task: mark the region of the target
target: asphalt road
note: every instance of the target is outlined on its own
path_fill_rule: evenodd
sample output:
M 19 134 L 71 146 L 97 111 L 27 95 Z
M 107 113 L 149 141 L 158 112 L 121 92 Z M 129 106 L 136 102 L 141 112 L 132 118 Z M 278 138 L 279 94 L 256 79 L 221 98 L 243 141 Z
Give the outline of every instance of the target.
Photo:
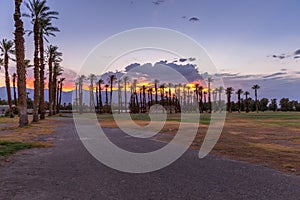
M 120 172 L 105 166 L 91 156 L 84 147 L 76 134 L 72 119 L 63 117 L 58 123 L 59 127 L 54 135 L 46 136 L 44 140 L 52 140 L 56 146 L 50 148 L 25 150 L 10 158 L 10 162 L 0 164 L 0 200 L 20 199 L 24 200 L 45 199 L 54 200 L 67 199 L 179 199 L 270 199 L 274 200 L 279 199 L 300 199 L 300 177 L 288 175 L 260 166 L 242 162 L 234 161 L 219 157 L 212 156 L 199 160 L 197 151 L 189 150 L 178 160 L 169 166 L 159 171 L 143 174 L 132 174 Z M 126 149 L 146 152 L 161 147 L 164 143 L 148 140 L 138 140 L 126 137 L 117 129 L 107 129 L 107 133 L 114 142 Z

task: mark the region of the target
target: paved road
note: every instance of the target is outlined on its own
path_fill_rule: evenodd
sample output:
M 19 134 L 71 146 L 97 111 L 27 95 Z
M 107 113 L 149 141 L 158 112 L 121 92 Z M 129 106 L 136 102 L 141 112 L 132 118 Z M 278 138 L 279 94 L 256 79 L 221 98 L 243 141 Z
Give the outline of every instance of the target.
M 54 141 L 55 147 L 43 149 L 33 149 L 20 152 L 12 158 L 10 163 L 0 166 L 0 199 L 20 199 L 24 200 L 45 199 L 53 200 L 64 199 L 186 199 L 283 199 L 300 199 L 300 177 L 285 175 L 273 170 L 255 165 L 212 156 L 199 160 L 196 151 L 190 150 L 181 158 L 170 166 L 159 171 L 145 174 L 131 174 L 119 172 L 103 165 L 93 158 L 85 149 L 76 135 L 72 119 L 64 118 L 58 122 L 60 126 L 54 135 L 49 136 L 45 139 Z M 118 129 L 110 129 L 109 134 L 113 141 L 127 149 L 135 148 L 139 151 L 145 151 L 160 147 L 165 144 L 149 140 L 137 140 L 123 137 Z

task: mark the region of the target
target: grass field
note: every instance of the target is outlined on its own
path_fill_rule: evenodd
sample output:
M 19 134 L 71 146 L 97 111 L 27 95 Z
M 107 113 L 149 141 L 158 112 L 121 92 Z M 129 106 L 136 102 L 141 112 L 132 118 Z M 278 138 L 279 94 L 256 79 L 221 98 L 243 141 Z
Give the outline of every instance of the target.
M 259 164 L 280 170 L 284 172 L 292 173 L 300 175 L 300 113 L 294 112 L 265 112 L 263 113 L 243 113 L 239 114 L 237 113 L 227 114 L 224 127 L 220 138 L 217 144 L 211 153 L 228 157 L 233 159 L 255 163 Z M 172 139 L 176 133 L 180 123 L 180 114 L 168 115 L 167 121 L 164 127 L 158 135 L 156 139 L 168 141 Z M 203 141 L 210 122 L 210 114 L 201 114 L 200 124 L 198 119 L 185 120 L 184 122 L 193 123 L 199 123 L 198 133 L 192 145 L 192 148 L 199 149 Z M 101 126 L 104 127 L 117 128 L 112 115 L 100 115 L 98 116 Z M 131 116 L 136 123 L 142 126 L 147 125 L 150 119 L 147 114 L 136 114 Z

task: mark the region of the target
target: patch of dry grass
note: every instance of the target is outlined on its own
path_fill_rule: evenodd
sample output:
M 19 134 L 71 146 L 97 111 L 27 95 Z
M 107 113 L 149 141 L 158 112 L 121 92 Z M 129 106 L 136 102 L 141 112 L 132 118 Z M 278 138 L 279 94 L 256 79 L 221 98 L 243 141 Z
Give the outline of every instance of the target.
M 21 142 L 28 143 L 32 144 L 32 147 L 49 147 L 54 145 L 50 142 L 39 141 L 39 137 L 44 135 L 48 135 L 53 133 L 55 129 L 55 119 L 50 118 L 50 119 L 43 120 L 37 123 L 32 123 L 28 126 L 23 128 L 19 128 L 18 125 L 18 118 L 16 117 L 12 119 L 10 118 L 2 118 L 0 119 L 1 123 L 6 123 L 6 126 L 2 125 L 0 129 L 0 141 L 9 142 Z
M 269 167 L 277 169 L 286 173 L 291 173 L 300 175 L 300 125 L 299 121 L 300 117 L 300 113 L 279 113 L 265 112 L 267 113 L 252 114 L 233 114 L 227 115 L 225 124 L 220 138 L 218 142 L 211 153 L 231 158 L 232 159 L 250 162 L 260 164 Z M 172 139 L 177 132 L 180 122 L 173 117 L 172 120 L 167 122 L 156 138 L 160 140 L 169 141 Z M 208 128 L 207 123 L 201 123 L 199 127 L 198 133 L 192 145 L 193 149 L 199 150 Z M 100 119 L 100 125 L 103 127 L 114 128 L 118 128 L 117 124 L 111 118 L 107 117 Z M 142 125 L 146 125 L 150 122 L 141 120 L 136 120 L 135 123 Z

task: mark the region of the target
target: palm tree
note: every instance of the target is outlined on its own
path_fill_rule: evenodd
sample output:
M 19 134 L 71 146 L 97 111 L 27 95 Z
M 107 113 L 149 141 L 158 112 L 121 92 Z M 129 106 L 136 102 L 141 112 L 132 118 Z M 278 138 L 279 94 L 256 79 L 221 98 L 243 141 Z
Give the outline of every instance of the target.
M 198 88 L 199 100 L 200 98 L 199 103 L 199 107 L 200 113 L 203 113 L 203 88 L 204 90 L 203 86 L 199 86 Z
M 110 106 L 112 106 L 112 101 L 113 87 L 114 81 L 117 79 L 115 75 L 113 74 L 109 76 L 110 90 Z
M 12 107 L 12 101 L 10 85 L 10 79 L 8 69 L 9 60 L 15 60 L 11 58 L 12 57 L 10 56 L 15 54 L 14 44 L 13 41 L 5 39 L 3 39 L 0 43 L 1 56 L 2 55 L 4 55 L 4 63 L 5 75 L 5 79 L 7 94 L 8 101 L 9 107 L 9 114 L 12 119 L 14 117 Z
M 88 76 L 88 80 L 90 80 L 90 109 L 91 109 L 95 107 L 94 96 L 94 81 L 96 80 L 96 76 L 95 74 L 91 74 Z
M 249 110 L 249 107 L 248 96 L 251 94 L 247 91 L 244 92 L 246 104 L 246 111 L 248 114 Z
M 20 9 L 22 2 L 22 0 L 15 0 L 15 7 L 14 18 L 15 34 L 14 32 L 15 38 L 16 62 L 17 69 L 17 73 L 18 81 L 17 79 L 18 97 L 18 103 L 19 123 L 19 127 L 23 127 L 28 125 L 27 104 L 26 80 L 25 56 L 24 37 L 24 31 L 23 22 L 21 18 L 21 13 Z
M 211 84 L 213 80 L 212 77 L 208 77 L 208 100 L 209 108 L 209 112 L 210 114 L 212 109 L 211 100 Z
M 27 2 L 25 5 L 28 9 L 30 12 L 30 14 L 23 14 L 23 16 L 31 18 L 33 24 L 34 44 L 34 101 L 33 118 L 33 122 L 37 122 L 39 120 L 38 113 L 39 104 L 40 98 L 40 92 L 41 82 L 44 83 L 44 81 L 43 77 L 40 77 L 39 71 L 40 63 L 39 54 L 40 48 L 39 50 L 40 45 L 41 35 L 41 26 L 42 20 L 46 19 L 50 19 L 57 18 L 54 16 L 59 14 L 58 13 L 54 11 L 49 11 L 50 7 L 46 6 L 46 0 L 34 0 Z M 43 52 L 40 53 L 43 54 Z
M 155 104 L 158 104 L 158 85 L 157 85 L 159 82 L 160 81 L 156 79 L 154 80 L 155 88 Z
M 127 103 L 127 85 L 129 78 L 130 77 L 127 76 L 123 77 L 124 86 L 124 90 L 125 102 L 125 108 L 127 114 L 127 106 L 128 108 Z
M 99 79 L 98 81 L 99 93 L 99 111 L 101 114 L 103 105 L 102 100 L 102 86 L 100 86 L 104 83 L 103 79 Z
M 258 114 L 258 100 L 257 95 L 258 97 L 257 92 L 257 90 L 260 89 L 260 86 L 256 84 L 255 85 L 254 84 L 252 88 L 255 92 L 255 97 L 256 111 Z
M 75 80 L 75 104 L 74 102 L 75 110 L 79 109 L 78 108 L 78 87 L 79 85 L 78 80 Z
M 238 96 L 238 111 L 240 114 L 241 110 L 241 94 L 243 94 L 243 90 L 242 89 L 238 89 L 236 92 L 236 93 Z
M 86 77 L 84 75 L 80 75 L 82 76 L 79 76 L 77 80 L 78 80 L 78 84 L 79 100 L 79 113 L 82 114 L 83 110 L 83 83 Z
M 53 93 L 55 90 L 54 82 L 53 84 L 54 74 L 53 67 L 61 62 L 62 60 L 61 55 L 62 57 L 62 53 L 58 51 L 58 48 L 59 47 L 50 45 L 47 49 L 48 62 L 49 72 L 48 88 L 49 94 L 49 115 L 50 117 L 53 113 L 53 104 L 54 100 L 53 98 L 54 94 Z
M 230 114 L 232 112 L 231 107 L 231 94 L 233 93 L 234 89 L 232 87 L 228 87 L 226 90 L 227 100 L 227 109 Z
M 13 73 L 12 78 L 13 85 L 14 99 L 14 103 L 17 107 L 17 103 L 16 90 L 16 84 L 17 74 L 15 73 Z
M 53 79 L 52 77 L 53 82 L 53 86 L 52 89 L 53 89 L 52 93 L 53 97 L 52 95 L 53 105 L 52 103 L 53 109 L 52 107 L 53 111 L 53 114 L 56 114 L 57 108 L 57 102 L 58 104 L 57 97 L 57 84 L 58 80 L 57 82 L 59 76 L 62 75 L 63 69 L 60 65 L 60 63 L 56 62 L 58 63 L 54 63 L 53 74 Z
M 105 97 L 106 101 L 105 99 L 105 105 L 108 105 L 108 89 L 109 85 L 107 83 L 105 86 L 106 99 Z
M 219 107 L 220 113 L 222 110 L 222 94 L 224 90 L 224 89 L 221 85 L 218 89 L 219 95 Z
M 59 90 L 58 89 L 59 93 L 59 97 L 57 109 L 57 113 L 61 112 L 60 111 L 61 103 L 62 95 L 63 81 L 66 79 L 64 78 L 60 78 L 59 82 L 58 80 L 59 84 L 58 86 Z
M 173 86 L 173 84 L 172 83 L 168 83 L 169 93 L 169 103 L 170 107 L 171 105 L 172 97 L 171 99 L 172 95 L 171 89 Z
M 39 42 L 40 42 L 39 46 L 40 56 L 40 99 L 39 103 L 40 109 L 41 114 L 40 117 L 41 120 L 45 119 L 45 111 L 44 92 L 45 79 L 44 76 L 45 71 L 44 52 L 45 54 L 44 47 L 44 40 L 46 40 L 48 42 L 47 38 L 44 36 L 54 36 L 56 35 L 52 32 L 57 32 L 60 30 L 57 28 L 52 26 L 50 18 L 42 18 L 40 22 L 40 38 Z
M 161 99 L 161 105 L 164 106 L 164 94 L 165 84 L 164 83 L 160 85 L 160 89 Z
M 122 101 L 121 90 L 121 86 L 122 80 L 120 80 L 122 79 L 118 80 L 118 111 L 119 115 L 122 107 Z

